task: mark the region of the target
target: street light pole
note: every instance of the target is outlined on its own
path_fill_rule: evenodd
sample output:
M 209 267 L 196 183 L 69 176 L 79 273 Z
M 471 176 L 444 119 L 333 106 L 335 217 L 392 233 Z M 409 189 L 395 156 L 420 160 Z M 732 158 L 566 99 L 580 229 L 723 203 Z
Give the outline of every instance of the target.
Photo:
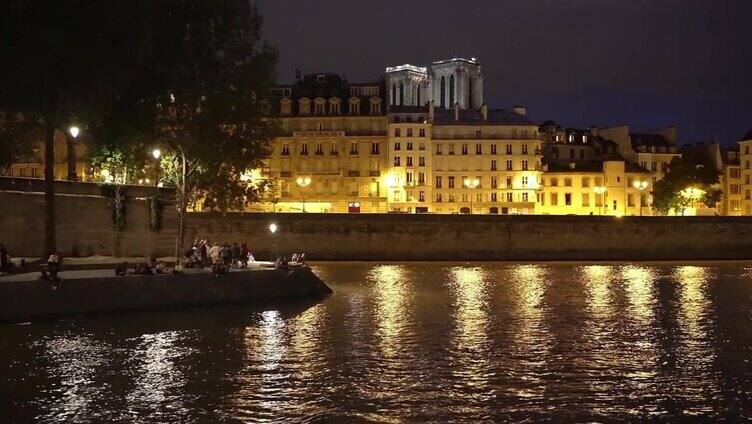
M 602 196 L 602 205 L 600 209 L 599 207 L 599 211 L 600 215 L 603 215 L 606 207 L 606 197 L 605 195 L 606 191 L 606 187 L 604 186 L 595 186 L 593 191 L 597 194 Z
M 66 136 L 66 140 L 67 154 L 68 158 L 67 165 L 68 170 L 67 175 L 67 179 L 70 181 L 75 181 L 78 179 L 76 171 L 76 160 L 75 143 L 76 139 L 79 134 L 80 130 L 76 125 L 70 127 Z
M 635 187 L 638 191 L 638 201 L 640 216 L 644 215 L 643 214 L 642 207 L 642 191 L 646 189 L 648 185 L 647 181 L 643 180 L 637 180 L 633 183 L 634 189 Z
M 464 186 L 469 189 L 471 189 L 470 198 L 470 214 L 473 214 L 473 194 L 472 189 L 473 189 L 477 188 L 480 183 L 479 179 L 477 178 L 466 178 L 463 182 Z
M 271 223 L 270 225 L 269 223 L 269 230 L 271 234 L 272 240 L 273 250 L 273 254 L 272 263 L 276 262 L 277 256 L 277 250 L 276 243 L 274 238 L 274 234 L 275 234 L 277 230 L 277 226 L 275 223 Z
M 309 177 L 297 177 L 296 182 L 301 188 L 302 189 L 310 185 L 311 183 L 311 178 Z M 301 211 L 306 212 L 305 207 L 305 196 L 303 196 L 303 202 L 302 200 L 303 206 Z

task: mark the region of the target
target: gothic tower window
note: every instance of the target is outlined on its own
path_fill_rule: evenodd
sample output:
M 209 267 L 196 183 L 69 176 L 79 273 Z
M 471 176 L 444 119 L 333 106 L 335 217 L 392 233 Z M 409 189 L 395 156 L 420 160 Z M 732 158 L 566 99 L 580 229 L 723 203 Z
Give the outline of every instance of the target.
M 421 105 L 421 101 L 420 96 L 421 98 L 421 92 L 420 85 L 417 85 L 416 92 L 416 96 L 415 105 L 419 106 Z
M 394 105 L 398 104 L 397 103 L 397 102 L 396 83 L 393 83 L 392 86 L 392 90 L 391 103 Z
M 455 95 L 454 97 L 455 91 L 455 80 L 454 75 L 451 75 L 449 81 L 449 107 L 453 107 L 455 102 Z
M 468 82 L 468 104 L 467 106 L 469 109 L 474 107 L 473 104 L 473 79 L 469 77 Z
M 440 107 L 445 109 L 446 105 L 445 99 L 446 97 L 446 85 L 445 76 L 441 76 L 440 89 Z
M 404 84 L 402 83 L 400 83 L 399 88 L 399 105 L 404 105 Z

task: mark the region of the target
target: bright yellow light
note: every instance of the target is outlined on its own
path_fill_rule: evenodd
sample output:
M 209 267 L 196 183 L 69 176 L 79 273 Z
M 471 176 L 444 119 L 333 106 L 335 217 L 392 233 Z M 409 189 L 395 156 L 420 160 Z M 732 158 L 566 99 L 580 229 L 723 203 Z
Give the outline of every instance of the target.
M 303 187 L 307 187 L 311 182 L 312 181 L 310 177 L 299 177 L 296 179 L 296 183 L 300 186 Z
M 648 187 L 648 182 L 643 180 L 635 180 L 633 183 L 633 187 L 639 190 L 642 190 Z
M 704 190 L 694 187 L 689 187 L 686 189 L 681 191 L 680 194 L 684 197 L 694 200 L 698 199 L 704 194 Z
M 606 191 L 606 187 L 602 186 L 595 186 L 594 188 L 594 192 L 597 194 L 604 194 Z
M 277 229 L 277 225 L 275 223 L 271 223 L 269 226 L 269 230 L 272 234 L 276 233 Z
M 161 157 L 161 150 L 158 148 L 156 148 L 152 150 L 152 155 L 156 161 L 157 160 Z
M 73 138 L 76 138 L 80 131 L 80 129 L 76 126 L 72 126 L 69 128 L 69 132 Z
M 475 178 L 471 179 L 472 178 L 466 178 L 463 182 L 465 187 L 472 189 L 477 187 L 480 183 L 479 179 Z
M 392 187 L 396 185 L 396 177 L 391 173 L 386 176 L 386 182 L 388 186 Z
M 105 179 L 107 179 L 110 175 L 110 171 L 107 169 L 103 169 L 100 171 L 100 175 Z

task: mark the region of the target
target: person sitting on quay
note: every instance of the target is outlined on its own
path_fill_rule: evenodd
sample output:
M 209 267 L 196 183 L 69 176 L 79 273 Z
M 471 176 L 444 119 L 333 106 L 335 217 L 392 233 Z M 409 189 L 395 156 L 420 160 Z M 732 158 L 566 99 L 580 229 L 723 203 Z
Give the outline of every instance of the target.
M 234 245 L 230 248 L 230 253 L 232 265 L 235 268 L 239 268 L 240 266 L 239 262 L 241 257 L 241 252 L 240 248 L 236 242 L 232 244 Z
M 246 242 L 242 242 L 240 248 L 240 256 L 239 258 L 241 262 L 241 266 L 242 268 L 246 268 L 247 267 L 249 251 Z
M 164 263 L 165 262 L 159 261 L 156 265 L 154 269 L 155 273 L 158 274 L 170 274 L 174 272 Z
M 221 250 L 219 246 L 217 245 L 213 245 L 209 251 L 209 258 L 210 256 L 212 266 L 220 262 L 220 254 Z
M 140 262 L 135 266 L 133 274 L 136 275 L 152 275 L 154 274 L 151 267 L 145 262 Z
M 115 275 L 118 276 L 125 276 L 129 275 L 128 268 L 128 264 L 125 260 L 116 266 L 115 271 Z
M 231 255 L 229 245 L 225 242 L 222 246 L 220 252 L 221 261 L 223 266 L 227 267 L 231 265 Z
M 11 258 L 8 251 L 4 245 L 0 243 L 0 274 L 9 274 L 13 271 L 14 265 L 11 260 Z

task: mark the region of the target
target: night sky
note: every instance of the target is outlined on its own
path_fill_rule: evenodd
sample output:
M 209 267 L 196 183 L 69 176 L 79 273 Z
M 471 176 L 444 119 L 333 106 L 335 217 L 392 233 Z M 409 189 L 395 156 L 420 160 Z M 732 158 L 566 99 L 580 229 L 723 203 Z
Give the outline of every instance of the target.
M 752 125 L 752 0 L 491 0 L 487 1 L 359 0 L 257 0 L 264 18 L 266 37 L 279 48 L 278 83 L 292 82 L 297 67 L 304 73 L 331 72 L 345 74 L 351 82 L 370 80 L 383 76 L 384 66 L 408 63 L 419 65 L 454 56 L 477 57 L 483 65 L 485 101 L 492 107 L 509 108 L 517 103 L 527 106 L 530 117 L 538 123 L 550 118 L 566 126 L 601 126 L 629 124 L 633 133 L 677 124 L 681 143 L 717 139 L 727 145 L 735 143 Z

